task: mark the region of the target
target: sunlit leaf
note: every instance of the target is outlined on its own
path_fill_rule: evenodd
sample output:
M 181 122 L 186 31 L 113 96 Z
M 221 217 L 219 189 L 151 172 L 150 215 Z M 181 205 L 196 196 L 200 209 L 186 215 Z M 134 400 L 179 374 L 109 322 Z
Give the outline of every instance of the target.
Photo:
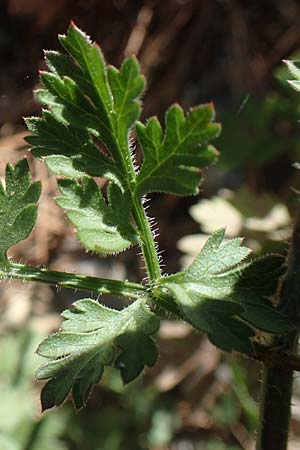
M 159 320 L 148 308 L 144 300 L 138 300 L 128 307 L 120 311 L 113 310 L 103 306 L 91 299 L 84 299 L 74 302 L 73 309 L 63 312 L 64 320 L 61 331 L 51 335 L 41 343 L 38 349 L 38 354 L 50 360 L 37 369 L 37 379 L 50 379 L 43 389 L 42 394 L 42 404 L 43 410 L 60 405 L 71 391 L 76 408 L 81 408 L 86 402 L 94 385 L 100 380 L 105 366 L 114 364 L 120 371 L 124 383 L 128 383 L 134 379 L 141 373 L 145 366 L 151 367 L 155 364 L 157 357 L 156 347 L 152 336 L 159 328 Z

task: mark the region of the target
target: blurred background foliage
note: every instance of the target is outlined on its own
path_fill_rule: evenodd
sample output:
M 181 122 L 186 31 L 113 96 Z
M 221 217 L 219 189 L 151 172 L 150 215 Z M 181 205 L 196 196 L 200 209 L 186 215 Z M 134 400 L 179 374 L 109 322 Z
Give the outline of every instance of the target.
M 158 239 L 167 272 L 178 270 L 196 256 L 209 232 L 226 225 L 227 237 L 242 235 L 257 256 L 267 251 L 286 253 L 293 213 L 297 205 L 292 188 L 299 189 L 298 175 L 291 165 L 300 158 L 299 120 L 300 104 L 298 96 L 287 85 L 287 74 L 280 61 L 285 58 L 296 57 L 300 49 L 300 2 L 296 0 L 163 0 L 17 0 L 0 0 L 0 175 L 3 180 L 5 163 L 15 162 L 26 154 L 35 177 L 43 180 L 43 190 L 37 227 L 31 237 L 13 249 L 12 258 L 30 264 L 112 278 L 139 280 L 144 276 L 134 248 L 115 258 L 99 259 L 82 251 L 71 229 L 53 200 L 56 192 L 55 180 L 40 163 L 33 161 L 24 144 L 25 129 L 22 117 L 40 112 L 32 92 L 38 85 L 38 69 L 44 69 L 42 49 L 58 48 L 57 34 L 65 31 L 71 18 L 100 44 L 108 61 L 117 66 L 125 55 L 136 53 L 149 82 L 144 98 L 143 119 L 155 113 L 163 120 L 163 113 L 170 104 L 177 101 L 187 108 L 197 103 L 215 101 L 218 119 L 223 125 L 223 131 L 216 144 L 220 152 L 220 162 L 206 173 L 202 191 L 198 198 L 183 199 L 153 194 L 149 213 L 157 218 L 160 231 Z M 160 360 L 156 367 L 146 372 L 144 377 L 124 388 L 113 370 L 107 371 L 104 380 L 97 388 L 86 409 L 75 415 L 70 403 L 57 410 L 41 416 L 39 401 L 40 386 L 32 377 L 39 358 L 33 353 L 37 344 L 45 335 L 60 326 L 59 313 L 77 298 L 91 295 L 7 280 L 0 285 L 0 450 L 226 450 L 253 450 L 258 418 L 260 370 L 256 363 L 231 355 L 223 355 L 203 338 L 181 323 L 163 322 L 159 336 Z M 296 379 L 293 407 L 291 450 L 300 445 L 299 383 Z M 123 305 L 119 299 L 103 298 L 108 305 L 119 308 Z

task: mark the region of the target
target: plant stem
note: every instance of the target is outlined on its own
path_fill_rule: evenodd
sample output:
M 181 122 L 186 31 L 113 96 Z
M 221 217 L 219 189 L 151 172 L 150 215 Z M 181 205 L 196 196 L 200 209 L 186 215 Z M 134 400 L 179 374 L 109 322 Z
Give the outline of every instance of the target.
M 276 357 L 274 364 L 270 366 L 264 363 L 263 375 L 261 409 L 260 416 L 260 430 L 257 442 L 257 450 L 286 450 L 287 448 L 290 417 L 290 406 L 292 393 L 293 377 L 293 371 L 288 368 L 276 366 Z M 281 288 L 280 295 L 279 309 L 288 316 L 289 319 L 295 326 L 288 335 L 278 337 L 274 339 L 274 346 L 278 346 L 279 352 L 283 350 L 292 353 L 296 351 L 299 334 L 299 322 L 300 280 L 300 220 L 298 219 L 295 225 L 293 236 L 288 257 L 288 265 L 286 274 Z
M 260 418 L 260 431 L 257 444 L 257 450 L 287 450 L 288 437 L 290 417 L 290 405 L 292 392 L 293 378 L 293 371 L 289 369 L 280 367 L 269 367 L 264 364 L 262 387 L 261 391 L 262 395 Z M 291 350 L 294 349 L 298 339 L 298 335 L 294 336 L 290 336 L 290 340 Z
M 158 255 L 157 251 L 148 219 L 145 211 L 140 201 L 135 198 L 133 200 L 133 214 L 140 233 L 141 239 L 141 247 L 143 254 L 145 262 L 147 272 L 150 282 L 153 282 L 161 277 L 161 273 Z
M 137 196 L 135 192 L 136 182 L 136 174 L 128 142 L 121 144 L 116 141 L 116 147 L 125 173 L 127 173 L 128 181 L 128 186 L 130 190 L 132 198 L 132 208 L 133 216 L 139 231 L 141 240 L 140 244 L 145 263 L 145 266 L 150 283 L 160 278 L 161 277 L 161 273 L 158 254 L 148 218 L 147 216 L 141 200 Z M 124 156 L 125 152 L 127 156 Z
M 12 278 L 51 284 L 61 287 L 82 290 L 86 290 L 102 294 L 107 294 L 121 296 L 129 298 L 138 298 L 146 294 L 146 289 L 143 285 L 131 282 L 98 278 L 96 277 L 68 273 L 37 268 L 20 264 L 10 263 L 5 270 L 0 268 L 0 278 Z

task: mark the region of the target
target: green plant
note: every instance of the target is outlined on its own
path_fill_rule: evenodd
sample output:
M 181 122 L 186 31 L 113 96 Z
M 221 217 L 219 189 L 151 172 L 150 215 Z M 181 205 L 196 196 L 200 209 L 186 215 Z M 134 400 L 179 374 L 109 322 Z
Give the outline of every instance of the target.
M 120 311 L 112 310 L 91 299 L 82 299 L 75 302 L 72 309 L 63 312 L 62 329 L 44 340 L 38 348 L 38 354 L 47 360 L 37 371 L 37 379 L 49 380 L 43 388 L 41 396 L 43 410 L 60 405 L 71 392 L 76 409 L 84 406 L 94 385 L 100 380 L 105 366 L 113 366 L 119 370 L 124 383 L 132 381 L 147 367 L 153 366 L 157 359 L 157 349 L 154 341 L 161 317 L 167 314 L 191 324 L 195 329 L 206 332 L 211 342 L 226 351 L 237 351 L 262 360 L 276 354 L 281 362 L 288 359 L 284 346 L 278 351 L 277 337 L 274 344 L 271 334 L 290 338 L 292 330 L 289 311 L 280 312 L 269 299 L 277 290 L 278 281 L 285 271 L 284 259 L 276 254 L 252 261 L 245 261 L 250 252 L 238 237 L 224 243 L 224 229 L 213 233 L 194 262 L 185 271 L 171 275 L 162 274 L 159 254 L 143 204 L 145 195 L 154 191 L 179 195 L 194 195 L 198 193 L 202 169 L 216 161 L 217 153 L 210 142 L 219 135 L 220 125 L 215 122 L 213 105 L 209 104 L 193 108 L 186 115 L 178 105 L 172 105 L 166 114 L 164 132 L 156 116 L 143 124 L 138 121 L 141 106 L 140 98 L 145 88 L 145 82 L 135 57 L 126 59 L 119 70 L 106 64 L 98 46 L 72 23 L 66 36 L 59 36 L 65 53 L 45 52 L 49 71 L 41 73 L 42 88 L 37 91 L 37 98 L 46 107 L 41 116 L 26 119 L 31 134 L 27 139 L 34 157 L 44 160 L 48 168 L 58 176 L 60 195 L 57 200 L 76 230 L 78 238 L 85 249 L 103 255 L 114 254 L 135 245 L 140 245 L 148 279 L 142 284 L 51 271 L 14 263 L 7 258 L 7 249 L 28 236 L 35 224 L 40 187 L 40 182 L 31 183 L 28 165 L 24 159 L 14 167 L 8 165 L 6 172 L 6 187 L 0 190 L 0 225 L 1 233 L 0 254 L 1 276 L 49 283 L 74 289 L 86 289 L 101 294 L 110 294 L 130 298 L 133 303 Z M 133 146 L 133 128 L 143 153 L 141 169 L 136 167 Z M 105 177 L 108 181 L 105 193 L 100 192 L 96 177 Z
M 284 153 L 292 161 L 299 158 L 299 146 L 297 122 L 299 117 L 300 108 L 297 98 L 298 94 L 287 85 L 290 75 L 287 65 L 284 65 L 275 70 L 271 89 L 261 97 L 250 94 L 244 95 L 234 107 L 228 107 L 223 111 L 218 111 L 222 123 L 223 131 L 218 139 L 217 144 L 222 150 L 219 160 L 219 164 L 229 170 L 234 170 L 245 165 L 256 170 L 256 174 L 264 166 L 269 164 Z
M 0 336 L 1 349 L 0 380 L 1 407 L 0 422 L 0 442 L 2 450 L 49 450 L 56 448 L 59 450 L 67 450 L 66 446 L 60 438 L 67 421 L 66 410 L 61 410 L 55 415 L 44 415 L 39 418 L 38 411 L 38 406 L 35 401 L 35 395 L 32 384 L 32 371 L 36 365 L 37 356 L 33 354 L 38 341 L 42 338 L 41 334 L 37 335 L 30 328 L 25 326 L 23 330 L 10 332 Z

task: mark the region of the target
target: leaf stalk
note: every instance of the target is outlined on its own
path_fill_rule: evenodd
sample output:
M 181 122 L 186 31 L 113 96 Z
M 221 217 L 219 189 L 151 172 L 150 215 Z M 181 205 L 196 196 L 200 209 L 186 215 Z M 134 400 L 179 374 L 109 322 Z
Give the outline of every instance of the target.
M 134 198 L 133 201 L 133 214 L 140 233 L 141 239 L 141 247 L 143 254 L 145 262 L 147 272 L 150 283 L 153 282 L 161 277 L 161 271 L 158 256 L 154 239 L 152 233 L 150 225 L 145 211 L 141 203 L 138 199 Z
M 136 185 L 136 174 L 132 159 L 128 142 L 127 141 L 127 146 L 122 146 L 122 148 L 118 142 L 116 142 L 120 159 L 123 166 L 124 171 L 127 175 L 128 179 L 128 185 L 132 198 L 132 210 L 133 216 L 139 231 L 141 241 L 140 244 L 144 259 L 147 273 L 150 283 L 153 282 L 161 277 L 161 272 L 158 255 L 150 224 L 141 200 L 138 196 L 135 189 Z M 126 154 L 124 158 L 124 153 Z
M 0 269 L 0 278 L 11 278 L 50 284 L 66 288 L 91 291 L 100 294 L 104 294 L 120 296 L 135 299 L 145 295 L 147 289 L 143 285 L 131 282 L 98 278 L 96 277 L 75 274 L 71 273 L 55 271 L 41 268 L 37 268 L 20 264 L 11 263 L 4 269 Z

